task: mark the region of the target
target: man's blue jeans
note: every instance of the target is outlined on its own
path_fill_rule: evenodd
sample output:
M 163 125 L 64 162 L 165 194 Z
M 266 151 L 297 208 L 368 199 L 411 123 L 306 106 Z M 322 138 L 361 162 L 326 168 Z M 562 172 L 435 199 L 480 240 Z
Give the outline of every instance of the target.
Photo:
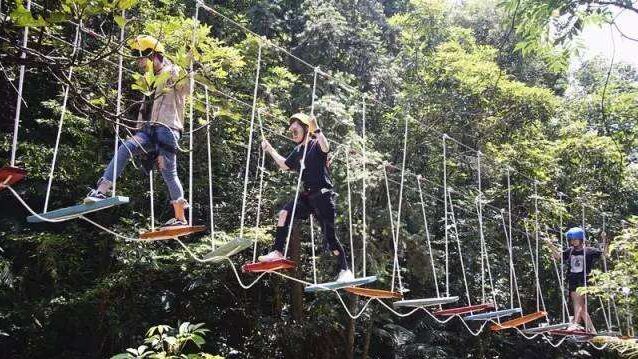
M 180 137 L 180 132 L 161 125 L 156 125 L 146 124 L 142 129 L 136 132 L 134 136 L 126 140 L 123 145 L 118 146 L 117 159 L 117 166 L 115 166 L 115 157 L 111 160 L 102 177 L 102 179 L 112 183 L 114 179 L 115 174 L 118 178 L 130 160 L 132 155 L 139 155 L 146 152 L 157 151 L 157 164 L 170 193 L 171 202 L 175 203 L 179 201 L 184 201 L 184 193 L 182 185 L 177 175 L 177 166 L 176 159 L 177 143 Z

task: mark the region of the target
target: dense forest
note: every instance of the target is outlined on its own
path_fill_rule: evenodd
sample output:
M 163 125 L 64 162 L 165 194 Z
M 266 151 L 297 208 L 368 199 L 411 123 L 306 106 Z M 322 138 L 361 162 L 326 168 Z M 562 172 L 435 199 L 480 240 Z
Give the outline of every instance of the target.
M 614 22 L 619 11 L 638 17 L 638 4 L 629 0 L 465 0 L 288 0 L 248 1 L 90 0 L 0 1 L 0 99 L 0 166 L 12 164 L 27 171 L 25 179 L 0 191 L 0 357 L 5 358 L 216 358 L 495 358 L 630 357 L 638 355 L 632 324 L 638 312 L 638 68 L 600 56 L 578 61 L 580 35 L 586 25 L 620 29 Z M 436 308 L 393 308 L 391 299 L 373 300 L 343 291 L 304 292 L 304 285 L 277 274 L 242 273 L 240 267 L 271 248 L 278 209 L 296 193 L 298 173 L 280 171 L 259 145 L 264 136 L 284 155 L 294 149 L 287 130 L 289 115 L 298 112 L 313 113 L 331 145 L 330 170 L 337 194 L 337 232 L 355 276 L 377 275 L 368 288 L 397 290 L 403 299 L 459 296 L 459 301 L 445 307 L 494 302 L 500 308 L 520 307 L 525 314 L 543 310 L 548 314 L 526 327 L 565 322 L 571 308 L 561 285 L 561 264 L 551 257 L 546 240 L 567 246 L 564 234 L 569 227 L 584 226 L 587 244 L 598 248 L 609 238 L 609 255 L 595 266 L 587 291 L 589 311 L 601 336 L 588 340 L 541 335 L 526 338 L 519 330 L 490 331 L 491 322 L 448 320 L 431 315 Z M 140 33 L 155 36 L 166 48 L 165 56 L 180 67 L 192 91 L 185 109 L 185 127 L 178 153 L 178 175 L 190 200 L 192 224 L 206 225 L 206 231 L 175 240 L 133 241 L 140 233 L 159 226 L 172 216 L 169 194 L 159 174 L 146 175 L 137 160 L 127 167 L 117 183 L 117 195 L 129 197 L 131 202 L 58 223 L 28 223 L 29 207 L 39 213 L 80 203 L 113 156 L 115 139 L 130 137 L 142 98 L 161 80 L 151 71 L 141 72 L 127 43 Z M 308 282 L 334 281 L 335 261 L 324 248 L 321 231 L 300 220 L 291 232 L 289 257 L 299 266 L 282 274 Z M 217 263 L 198 261 L 215 247 L 242 236 L 256 245 Z M 11 163 L 16 116 L 19 120 L 15 163 Z

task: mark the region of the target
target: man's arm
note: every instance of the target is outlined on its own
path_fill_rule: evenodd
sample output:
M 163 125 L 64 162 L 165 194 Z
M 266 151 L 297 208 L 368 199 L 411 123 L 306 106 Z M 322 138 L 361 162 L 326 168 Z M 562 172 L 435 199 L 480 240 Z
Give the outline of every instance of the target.
M 319 128 L 315 117 L 313 115 L 310 119 L 310 128 L 314 128 L 318 130 L 318 133 L 316 130 L 315 135 L 315 136 L 322 151 L 322 152 L 327 153 L 330 151 L 330 147 L 329 142 L 325 135 Z
M 290 169 L 286 164 L 286 158 L 280 155 L 272 146 L 268 141 L 264 139 L 261 145 L 263 150 L 269 154 L 273 159 L 279 168 L 283 170 L 290 170 Z

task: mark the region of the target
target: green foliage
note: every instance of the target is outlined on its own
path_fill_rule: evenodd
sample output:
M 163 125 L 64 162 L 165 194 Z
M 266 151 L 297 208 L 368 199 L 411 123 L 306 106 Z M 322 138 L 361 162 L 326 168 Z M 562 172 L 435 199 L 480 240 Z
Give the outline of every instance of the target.
M 147 332 L 144 343 L 148 345 L 141 345 L 136 348 L 128 348 L 125 353 L 118 354 L 110 358 L 115 359 L 152 358 L 163 359 L 175 358 L 204 359 L 223 359 L 223 357 L 201 352 L 198 353 L 188 354 L 186 349 L 189 344 L 193 344 L 197 349 L 201 349 L 202 345 L 206 342 L 204 338 L 208 330 L 203 328 L 204 323 L 193 324 L 185 322 L 178 325 L 178 329 L 167 325 L 160 325 L 151 327 Z
M 399 251 L 403 282 L 412 298 L 435 296 L 434 277 L 442 289 L 445 231 L 443 227 L 441 134 L 445 132 L 464 145 L 447 140 L 446 182 L 451 187 L 472 300 L 481 296 L 476 200 L 478 195 L 477 154 L 467 147 L 480 148 L 484 235 L 495 281 L 493 290 L 499 305 L 509 305 L 509 269 L 500 209 L 508 207 L 507 173 L 510 168 L 515 264 L 524 310 L 536 310 L 535 278 L 527 239 L 534 240 L 535 218 L 539 223 L 539 236 L 555 236 L 561 220 L 564 227 L 580 222 L 582 201 L 586 204 L 585 222 L 592 239 L 598 238 L 602 225 L 601 210 L 608 214 L 606 225 L 614 247 L 609 273 L 597 272 L 591 295 L 612 296 L 622 305 L 621 314 L 638 314 L 635 299 L 635 218 L 623 231 L 621 221 L 638 209 L 636 70 L 627 64 L 614 67 L 607 82 L 607 62 L 589 60 L 570 77 L 563 69 L 575 45 L 547 35 L 545 30 L 554 9 L 594 22 L 605 21 L 605 13 L 576 14 L 567 1 L 545 2 L 526 0 L 497 6 L 497 1 L 446 2 L 434 0 L 356 1 L 273 1 L 215 3 L 215 9 L 331 75 L 318 77 L 313 111 L 331 142 L 331 171 L 338 194 L 338 236 L 349 251 L 350 219 L 357 272 L 361 275 L 363 226 L 362 179 L 366 179 L 367 274 L 379 276 L 377 289 L 391 286 L 393 244 L 383 169 L 387 170 L 389 190 L 395 216 L 401 172 L 382 163 L 402 164 L 404 120 L 409 118 Z M 587 349 L 569 343 L 557 349 L 512 335 L 469 335 L 458 322 L 440 326 L 422 315 L 398 319 L 372 302 L 357 321 L 350 321 L 333 295 L 303 295 L 303 288 L 266 275 L 248 291 L 241 287 L 227 261 L 216 265 L 197 263 L 176 243 L 123 242 L 79 220 L 56 224 L 26 225 L 27 211 L 2 190 L 0 228 L 0 352 L 13 357 L 108 357 L 127 349 L 114 357 L 213 357 L 207 352 L 242 358 L 287 357 L 319 358 L 366 357 L 569 357 L 586 354 Z M 257 54 L 261 44 L 262 58 L 257 98 L 266 137 L 284 154 L 293 148 L 285 133 L 289 113 L 310 110 L 313 70 L 261 38 L 236 29 L 229 21 L 200 8 L 198 24 L 193 20 L 194 2 L 141 0 L 113 2 L 95 1 L 50 3 L 53 13 L 4 2 L 2 8 L 13 12 L 3 34 L 3 64 L 8 78 L 16 79 L 22 26 L 39 27 L 31 30 L 17 163 L 28 171 L 28 179 L 14 187 L 36 211 L 43 202 L 61 108 L 61 91 L 71 63 L 75 66 L 52 190 L 50 209 L 77 203 L 100 176 L 113 151 L 118 54 L 125 55 L 120 124 L 136 118 L 141 92 L 147 94 L 169 78 L 139 69 L 118 36 L 123 27 L 127 40 L 138 34 L 153 34 L 166 46 L 168 58 L 182 68 L 181 85 L 186 84 L 191 61 L 196 72 L 193 105 L 195 125 L 207 124 L 204 84 L 208 86 L 210 124 L 193 135 L 193 222 L 209 224 L 212 211 L 215 230 L 183 241 L 199 257 L 238 235 Z M 294 190 L 296 174 L 279 172 L 267 158 L 263 196 L 258 199 L 259 128 L 255 128 L 251 152 L 244 236 L 256 240 L 259 253 L 271 246 L 276 213 Z M 89 218 L 128 237 L 150 228 L 148 181 L 130 164 L 118 181 L 118 193 L 131 196 L 131 204 L 91 214 Z M 550 258 L 544 253 L 539 260 L 541 285 L 550 317 L 556 318 L 562 301 Z M 309 281 L 313 278 L 308 226 L 302 223 L 299 266 L 290 274 Z M 72 60 L 70 46 L 48 35 L 71 41 L 75 29 L 68 19 L 84 20 L 83 50 Z M 165 189 L 155 178 L 155 220 L 164 221 L 172 214 Z M 450 293 L 463 293 L 462 273 L 453 248 L 450 265 Z M 333 259 L 317 251 L 318 281 L 334 280 Z M 0 90 L 8 105 L 2 123 L 12 123 L 16 91 L 2 78 Z M 209 208 L 207 131 L 211 134 L 213 206 Z M 0 138 L 0 156 L 7 159 L 11 136 L 9 126 Z M 178 177 L 186 180 L 188 153 L 179 153 Z M 361 310 L 366 301 L 343 297 L 352 313 Z M 254 260 L 251 250 L 232 256 L 236 265 Z M 366 104 L 366 164 L 363 160 L 363 100 Z M 433 248 L 433 264 L 427 251 L 424 212 Z M 533 181 L 538 179 L 539 213 L 535 216 Z M 414 174 L 422 174 L 423 207 Z M 261 199 L 260 225 L 256 225 L 257 203 Z M 559 200 L 556 191 L 566 191 L 571 197 Z M 152 324 L 183 322 L 175 328 Z M 244 283 L 255 277 L 237 272 Z M 619 288 L 630 288 L 629 296 L 620 295 Z M 597 324 L 602 320 L 599 310 L 593 313 Z M 186 130 L 181 146 L 189 140 Z

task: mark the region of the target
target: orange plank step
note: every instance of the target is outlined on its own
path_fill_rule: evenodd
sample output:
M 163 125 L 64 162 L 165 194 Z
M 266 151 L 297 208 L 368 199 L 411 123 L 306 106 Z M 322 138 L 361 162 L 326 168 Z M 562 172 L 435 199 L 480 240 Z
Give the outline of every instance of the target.
M 244 264 L 242 267 L 242 272 L 270 272 L 278 270 L 287 269 L 291 269 L 296 267 L 296 263 L 293 261 L 285 259 L 281 259 L 273 261 L 265 262 L 257 262 Z
M 470 313 L 483 311 L 493 309 L 495 308 L 493 304 L 489 303 L 484 303 L 486 304 L 481 304 L 462 307 L 458 307 L 445 309 L 432 312 L 434 315 L 441 316 L 450 316 Z
M 147 241 L 160 240 L 171 239 L 196 233 L 206 230 L 206 226 L 175 226 L 173 227 L 168 227 L 157 229 L 159 230 L 145 232 L 140 234 L 140 240 Z
M 16 167 L 7 166 L 0 168 L 0 189 L 1 191 L 5 186 L 10 186 L 24 179 L 26 175 L 26 171 Z
M 489 328 L 493 331 L 499 331 L 501 330 L 515 328 L 528 323 L 539 319 L 546 316 L 548 313 L 541 311 L 525 315 L 521 317 L 506 321 L 502 323 L 498 324 L 494 324 Z
M 384 290 L 366 288 L 358 287 L 350 287 L 348 288 L 344 288 L 344 290 L 359 296 L 382 299 L 394 299 L 392 298 L 401 299 L 401 292 L 396 292 Z

